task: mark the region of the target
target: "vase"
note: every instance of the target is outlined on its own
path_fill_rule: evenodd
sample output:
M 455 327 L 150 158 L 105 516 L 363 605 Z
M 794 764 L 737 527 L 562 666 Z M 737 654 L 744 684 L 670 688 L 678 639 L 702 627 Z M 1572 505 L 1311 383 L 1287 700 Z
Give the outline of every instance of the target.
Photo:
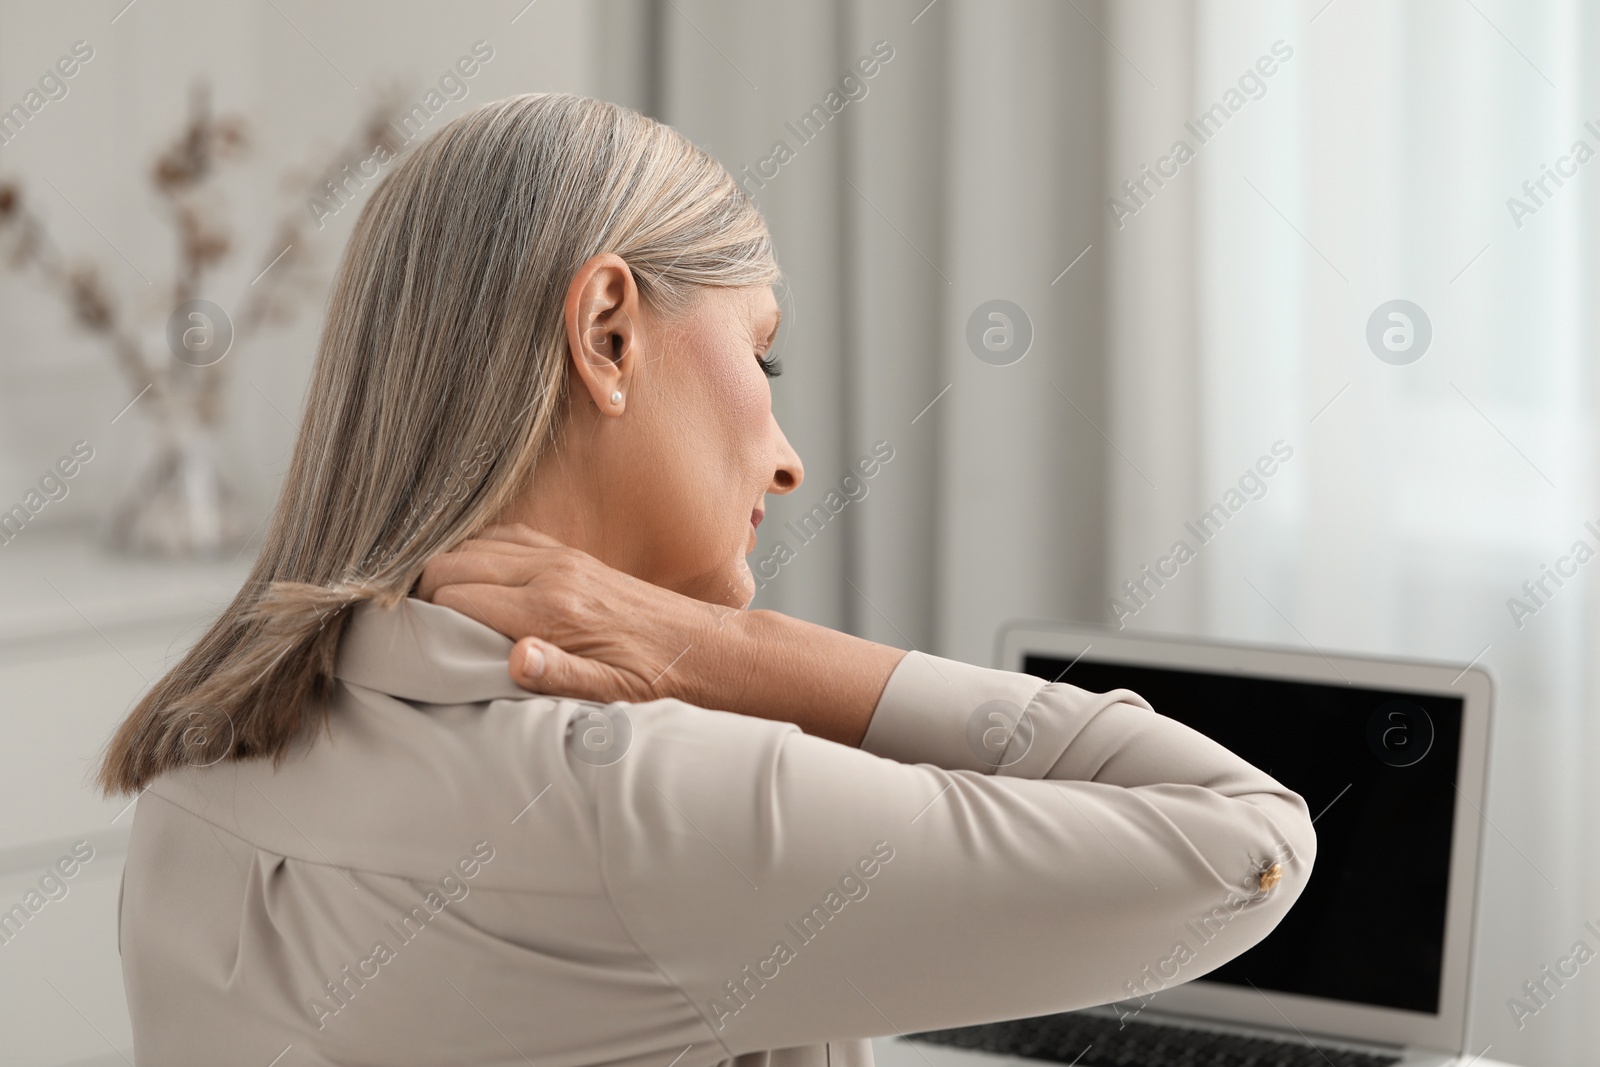
M 163 418 L 158 422 L 159 442 L 153 461 L 114 510 L 108 538 L 112 549 L 126 554 L 170 558 L 204 558 L 238 553 L 253 532 L 242 511 L 238 492 L 226 472 L 215 430 L 196 418 Z

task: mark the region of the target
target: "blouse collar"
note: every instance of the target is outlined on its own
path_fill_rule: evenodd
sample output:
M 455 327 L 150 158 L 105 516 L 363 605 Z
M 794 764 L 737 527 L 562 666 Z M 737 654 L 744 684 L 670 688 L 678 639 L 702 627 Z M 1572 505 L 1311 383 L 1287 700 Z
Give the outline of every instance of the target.
M 356 605 L 342 635 L 334 677 L 406 700 L 438 704 L 480 703 L 496 699 L 527 699 L 535 695 L 517 685 L 510 676 L 507 663 L 514 644 L 500 633 L 455 610 L 409 596 L 393 608 L 368 600 Z

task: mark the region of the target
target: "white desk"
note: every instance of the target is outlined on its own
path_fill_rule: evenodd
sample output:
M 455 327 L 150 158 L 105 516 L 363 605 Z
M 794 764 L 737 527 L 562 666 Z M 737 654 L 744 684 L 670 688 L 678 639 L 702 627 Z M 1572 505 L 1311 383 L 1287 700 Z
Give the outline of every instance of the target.
M 250 559 L 179 565 L 118 560 L 103 553 L 90 533 L 29 526 L 11 543 L 0 547 L 0 771 L 0 912 L 19 904 L 47 870 L 78 841 L 89 841 L 95 857 L 66 882 L 67 894 L 42 906 L 11 941 L 0 944 L 0 1023 L 6 1063 L 125 1067 L 132 1046 L 117 949 L 117 896 L 131 813 L 127 800 L 100 799 L 88 784 L 105 742 L 135 700 L 183 651 L 244 581 Z

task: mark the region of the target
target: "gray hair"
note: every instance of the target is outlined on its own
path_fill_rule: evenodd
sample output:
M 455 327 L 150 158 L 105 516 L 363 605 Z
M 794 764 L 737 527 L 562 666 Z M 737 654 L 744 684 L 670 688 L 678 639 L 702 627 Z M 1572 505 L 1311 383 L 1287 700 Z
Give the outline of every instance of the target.
M 136 793 L 161 773 L 182 765 L 283 756 L 293 740 L 325 719 L 338 643 L 350 606 L 366 598 L 395 604 L 409 593 L 428 559 L 473 535 L 525 489 L 560 433 L 567 400 L 565 294 L 577 269 L 594 255 L 610 251 L 626 261 L 646 305 L 669 316 L 688 310 L 704 288 L 775 284 L 780 278 L 764 219 L 724 167 L 679 132 L 627 108 L 572 94 L 519 95 L 481 106 L 443 126 L 392 167 L 362 210 L 334 281 L 302 426 L 262 550 L 240 592 L 181 661 L 144 696 L 109 741 L 96 781 L 105 794 Z

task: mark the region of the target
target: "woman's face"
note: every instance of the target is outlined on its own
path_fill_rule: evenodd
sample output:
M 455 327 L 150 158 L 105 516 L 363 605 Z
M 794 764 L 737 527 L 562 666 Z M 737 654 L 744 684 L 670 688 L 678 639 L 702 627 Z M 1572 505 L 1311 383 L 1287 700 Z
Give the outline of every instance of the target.
M 524 522 L 633 576 L 704 601 L 745 608 L 756 589 L 746 557 L 756 546 L 755 525 L 765 513 L 765 495 L 791 493 L 803 479 L 803 467 L 772 415 L 770 381 L 759 360 L 773 345 L 780 312 L 770 287 L 706 287 L 688 312 L 665 317 L 644 305 L 622 260 L 605 253 L 587 262 L 574 279 L 567 300 L 569 410 L 559 445 L 541 466 L 525 496 L 502 516 L 502 521 Z
M 780 312 L 770 287 L 704 288 L 694 309 L 672 321 L 650 320 L 643 359 L 624 386 L 624 413 L 610 419 L 614 446 L 606 452 L 607 485 L 625 487 L 612 499 L 608 522 L 631 542 L 621 558 L 635 560 L 634 575 L 705 601 L 745 608 L 755 593 L 754 581 L 746 557 L 757 545 L 756 527 L 766 511 L 765 493 L 791 493 L 803 479 L 803 466 L 773 416 L 770 381 L 760 362 L 775 341 Z

